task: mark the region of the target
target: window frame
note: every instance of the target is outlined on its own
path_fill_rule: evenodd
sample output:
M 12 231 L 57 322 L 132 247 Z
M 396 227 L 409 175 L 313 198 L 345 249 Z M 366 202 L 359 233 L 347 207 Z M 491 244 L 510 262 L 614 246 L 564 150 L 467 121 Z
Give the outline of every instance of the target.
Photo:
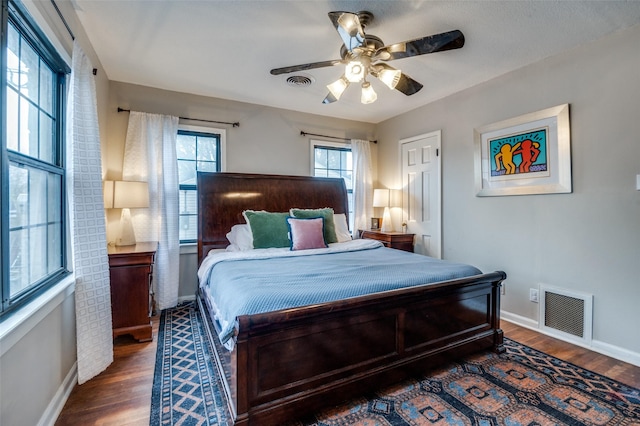
M 1 134 L 0 182 L 2 193 L 0 200 L 0 266 L 2 273 L 0 277 L 0 322 L 25 305 L 57 284 L 70 274 L 68 263 L 68 212 L 66 200 L 66 166 L 65 162 L 66 96 L 67 75 L 71 70 L 44 33 L 21 3 L 14 0 L 2 0 L 0 25 L 2 30 L 0 64 L 0 101 L 4 107 L 0 119 Z M 29 283 L 29 286 L 12 297 L 11 290 L 9 259 L 10 255 L 10 224 L 9 171 L 13 164 L 26 167 L 30 170 L 40 171 L 57 176 L 61 180 L 59 199 L 55 200 L 55 205 L 59 205 L 60 227 L 60 265 L 55 271 L 49 272 L 42 278 Z M 53 87 L 54 95 L 52 109 L 52 114 L 55 119 L 55 124 L 52 128 L 54 138 L 52 159 L 45 160 L 8 149 L 7 122 L 7 98 L 8 94 L 7 67 L 8 31 L 9 21 L 20 34 L 21 39 L 29 44 L 40 60 L 48 66 L 54 75 Z M 41 106 L 39 99 L 37 105 Z
M 338 150 L 343 151 L 348 151 L 352 153 L 351 144 L 347 142 L 340 142 L 310 139 L 310 176 L 315 177 L 315 152 L 316 148 L 321 148 Z M 349 229 L 353 235 L 354 216 L 353 211 L 353 206 L 349 202 L 349 212 L 347 212 L 347 221 L 349 225 Z M 353 199 L 353 174 L 352 176 L 352 185 L 351 189 L 347 188 L 347 193 L 349 198 Z M 353 162 L 351 170 L 353 173 Z
M 219 140 L 218 142 L 217 159 L 218 168 L 217 172 L 222 172 L 226 171 L 226 130 L 211 127 L 187 125 L 179 124 L 178 129 L 178 134 L 184 133 L 207 137 L 217 135 Z M 193 185 L 184 185 L 179 183 L 178 191 L 187 190 L 195 190 L 197 198 L 197 184 Z M 182 240 L 182 239 L 178 241 L 181 246 L 197 244 L 197 234 L 196 239 Z M 179 222 L 182 215 L 179 211 Z

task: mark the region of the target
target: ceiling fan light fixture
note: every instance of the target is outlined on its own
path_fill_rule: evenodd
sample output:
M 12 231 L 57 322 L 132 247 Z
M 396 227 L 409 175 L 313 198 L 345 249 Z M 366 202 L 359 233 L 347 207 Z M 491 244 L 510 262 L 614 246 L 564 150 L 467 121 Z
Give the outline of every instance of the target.
M 337 21 L 340 26 L 336 29 L 340 32 L 341 30 L 344 31 L 347 36 L 351 38 L 355 38 L 360 44 L 364 42 L 362 27 L 358 16 L 354 14 L 350 13 L 343 13 Z
M 348 81 L 354 83 L 362 81 L 364 79 L 365 75 L 366 68 L 364 63 L 360 61 L 356 60 L 352 60 L 346 65 L 345 70 L 345 75 Z
M 375 102 L 377 99 L 377 95 L 370 83 L 371 82 L 365 81 L 362 84 L 361 103 L 364 104 L 369 104 Z
M 361 83 L 361 103 L 366 104 L 375 102 L 377 95 L 367 80 L 369 74 L 377 78 L 392 90 L 396 90 L 405 95 L 410 96 L 420 91 L 423 85 L 402 72 L 380 61 L 384 62 L 462 48 L 465 42 L 465 37 L 459 29 L 387 45 L 378 37 L 371 34 L 365 34 L 364 29 L 373 21 L 373 14 L 365 10 L 355 13 L 340 11 L 330 11 L 328 16 L 343 42 L 340 48 L 340 59 L 336 59 L 271 69 L 270 74 L 277 75 L 339 65 L 345 66 L 345 71 L 340 79 L 328 85 L 329 92 L 323 100 L 323 104 L 329 104 L 337 101 L 351 83 Z M 299 85 L 306 84 L 307 80 L 296 79 L 292 82 Z
M 400 70 L 394 69 L 383 69 L 378 72 L 378 77 L 385 85 L 391 89 L 395 89 L 401 77 L 402 73 Z
M 342 13 L 339 17 L 338 22 L 340 26 L 347 30 L 350 35 L 353 35 L 355 31 L 357 31 L 360 25 L 357 15 L 350 13 Z
M 327 88 L 336 100 L 338 100 L 344 92 L 350 83 L 348 79 L 343 75 L 337 80 L 327 86 Z

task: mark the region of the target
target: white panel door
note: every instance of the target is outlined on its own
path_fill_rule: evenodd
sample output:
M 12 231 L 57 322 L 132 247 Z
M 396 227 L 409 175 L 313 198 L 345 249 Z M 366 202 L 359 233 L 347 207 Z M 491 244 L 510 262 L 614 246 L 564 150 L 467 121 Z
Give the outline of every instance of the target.
M 402 166 L 401 167 L 403 190 L 403 220 L 407 225 L 407 232 L 416 234 L 414 252 L 441 259 L 441 159 L 440 155 L 441 135 L 440 130 L 426 134 L 401 140 L 400 145 Z

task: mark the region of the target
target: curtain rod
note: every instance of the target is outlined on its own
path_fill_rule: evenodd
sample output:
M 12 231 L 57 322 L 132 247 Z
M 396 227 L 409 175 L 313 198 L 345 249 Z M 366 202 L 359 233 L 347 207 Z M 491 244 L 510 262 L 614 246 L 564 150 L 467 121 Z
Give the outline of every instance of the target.
M 232 125 L 234 127 L 239 127 L 241 123 L 237 122 L 228 122 L 209 120 L 192 118 L 184 117 L 177 117 L 180 119 L 194 121 L 207 122 L 211 123 L 224 124 Z M 118 112 L 130 112 L 130 110 L 128 109 L 124 109 L 118 106 L 117 111 Z
M 351 141 L 351 139 L 339 137 L 337 137 L 325 135 L 310 133 L 302 131 L 301 130 L 300 135 L 304 136 L 308 135 L 313 136 L 336 139 L 346 141 Z M 377 144 L 377 140 L 372 140 L 374 141 L 369 141 L 376 144 Z
M 75 37 L 66 20 L 62 14 L 54 0 L 50 0 L 55 9 L 57 13 L 67 30 L 73 41 L 74 39 L 75 41 Z

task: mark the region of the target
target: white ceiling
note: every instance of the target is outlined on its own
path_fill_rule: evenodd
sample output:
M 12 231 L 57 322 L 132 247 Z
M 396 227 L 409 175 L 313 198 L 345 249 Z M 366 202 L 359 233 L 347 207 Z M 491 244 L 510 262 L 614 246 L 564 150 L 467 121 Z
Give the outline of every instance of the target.
M 122 82 L 366 122 L 377 123 L 495 77 L 636 24 L 640 23 L 640 1 L 401 1 L 259 0 L 71 0 L 109 79 Z M 360 89 L 352 84 L 338 102 L 327 105 L 321 103 L 327 92 L 326 85 L 342 75 L 341 65 L 302 72 L 316 81 L 308 87 L 292 87 L 286 84 L 287 75 L 272 76 L 269 71 L 274 68 L 340 58 L 341 39 L 327 16 L 327 12 L 339 10 L 354 12 L 366 9 L 374 14 L 374 21 L 364 30 L 390 44 L 456 29 L 464 33 L 467 42 L 461 49 L 396 60 L 389 63 L 423 84 L 422 91 L 408 97 L 397 91 L 391 91 L 374 78 L 372 84 L 378 94 L 378 101 L 365 106 L 359 103 Z

